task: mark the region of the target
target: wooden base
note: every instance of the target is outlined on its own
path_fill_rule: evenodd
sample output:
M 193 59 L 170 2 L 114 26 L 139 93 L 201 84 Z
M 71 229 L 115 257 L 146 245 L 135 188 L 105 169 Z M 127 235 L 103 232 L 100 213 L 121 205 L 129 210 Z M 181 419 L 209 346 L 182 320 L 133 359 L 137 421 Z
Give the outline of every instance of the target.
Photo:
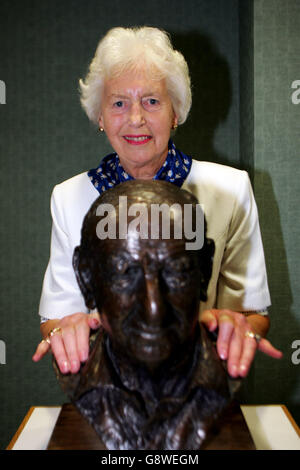
M 64 404 L 61 411 L 49 443 L 48 450 L 107 450 L 101 442 L 95 431 L 72 404 Z M 212 432 L 211 436 L 203 446 L 203 450 L 256 450 L 253 441 L 239 406 L 234 404 L 218 424 L 218 428 Z
M 228 410 L 217 424 L 216 428 L 212 430 L 210 436 L 203 445 L 202 450 L 256 450 L 255 445 L 252 438 L 240 407 L 237 403 L 234 403 Z
M 48 445 L 47 450 L 107 450 L 101 442 L 97 434 L 93 428 L 79 412 L 73 404 L 64 404 L 62 408 L 54 429 Z

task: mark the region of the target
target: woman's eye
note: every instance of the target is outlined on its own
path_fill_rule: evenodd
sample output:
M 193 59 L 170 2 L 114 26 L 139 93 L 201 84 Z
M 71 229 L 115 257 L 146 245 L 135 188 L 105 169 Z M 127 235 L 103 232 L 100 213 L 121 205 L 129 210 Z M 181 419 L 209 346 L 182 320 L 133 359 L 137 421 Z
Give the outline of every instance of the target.
M 157 109 L 159 106 L 159 100 L 155 98 L 148 98 L 143 101 L 143 105 L 145 108 L 152 109 L 152 108 Z
M 121 108 L 123 106 L 123 102 L 122 101 L 118 101 L 114 103 L 114 107 Z
M 158 100 L 154 98 L 150 98 L 148 101 L 148 102 L 151 107 L 158 106 L 159 104 L 159 100 Z

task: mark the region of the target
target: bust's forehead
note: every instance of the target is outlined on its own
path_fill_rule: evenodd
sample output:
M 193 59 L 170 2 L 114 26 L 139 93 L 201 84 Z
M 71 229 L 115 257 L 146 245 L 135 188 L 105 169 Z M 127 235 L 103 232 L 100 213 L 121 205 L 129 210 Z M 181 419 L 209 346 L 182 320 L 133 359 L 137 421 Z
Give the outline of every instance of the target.
M 98 203 L 110 203 L 117 206 L 118 202 L 120 196 L 126 196 L 130 202 L 143 202 L 147 204 L 156 203 L 172 203 L 176 202 L 180 203 L 197 202 L 194 196 L 187 191 L 169 182 L 158 180 L 130 180 L 118 185 L 110 190 L 104 192 L 98 199 Z
M 99 241 L 98 247 L 99 253 L 103 261 L 109 261 L 113 262 L 118 259 L 123 259 L 135 261 L 141 261 L 146 257 L 157 262 L 185 256 L 192 256 L 193 252 L 186 250 L 185 240 L 177 240 L 173 239 L 165 240 L 142 239 L 135 236 L 128 236 L 127 239 L 122 240 L 118 239 L 113 240 L 109 239 Z

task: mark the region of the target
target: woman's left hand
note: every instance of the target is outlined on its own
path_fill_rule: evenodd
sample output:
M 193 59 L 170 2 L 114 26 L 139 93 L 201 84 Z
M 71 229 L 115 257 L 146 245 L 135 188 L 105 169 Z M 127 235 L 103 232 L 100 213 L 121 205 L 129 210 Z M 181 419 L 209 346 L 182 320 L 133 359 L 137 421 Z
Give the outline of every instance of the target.
M 278 359 L 282 358 L 282 352 L 275 348 L 269 341 L 264 338 L 269 328 L 269 321 L 268 317 L 257 314 L 244 315 L 240 313 L 225 309 L 210 309 L 202 312 L 200 316 L 200 321 L 206 326 L 209 331 L 215 331 L 218 327 L 217 350 L 220 358 L 227 361 L 227 368 L 230 375 L 235 378 L 239 377 L 246 377 L 249 371 L 257 349 L 271 357 Z M 251 336 L 251 333 L 259 335 L 258 340 Z

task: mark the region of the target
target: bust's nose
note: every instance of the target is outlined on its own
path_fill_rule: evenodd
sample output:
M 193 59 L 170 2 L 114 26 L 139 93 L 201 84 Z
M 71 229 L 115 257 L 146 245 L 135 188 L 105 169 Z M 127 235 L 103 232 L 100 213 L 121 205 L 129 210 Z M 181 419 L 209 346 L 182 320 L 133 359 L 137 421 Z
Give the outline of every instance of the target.
M 166 311 L 166 307 L 161 283 L 157 272 L 145 275 L 145 290 L 144 311 L 143 313 L 145 324 L 151 327 L 158 327 L 162 326 L 165 322 Z

